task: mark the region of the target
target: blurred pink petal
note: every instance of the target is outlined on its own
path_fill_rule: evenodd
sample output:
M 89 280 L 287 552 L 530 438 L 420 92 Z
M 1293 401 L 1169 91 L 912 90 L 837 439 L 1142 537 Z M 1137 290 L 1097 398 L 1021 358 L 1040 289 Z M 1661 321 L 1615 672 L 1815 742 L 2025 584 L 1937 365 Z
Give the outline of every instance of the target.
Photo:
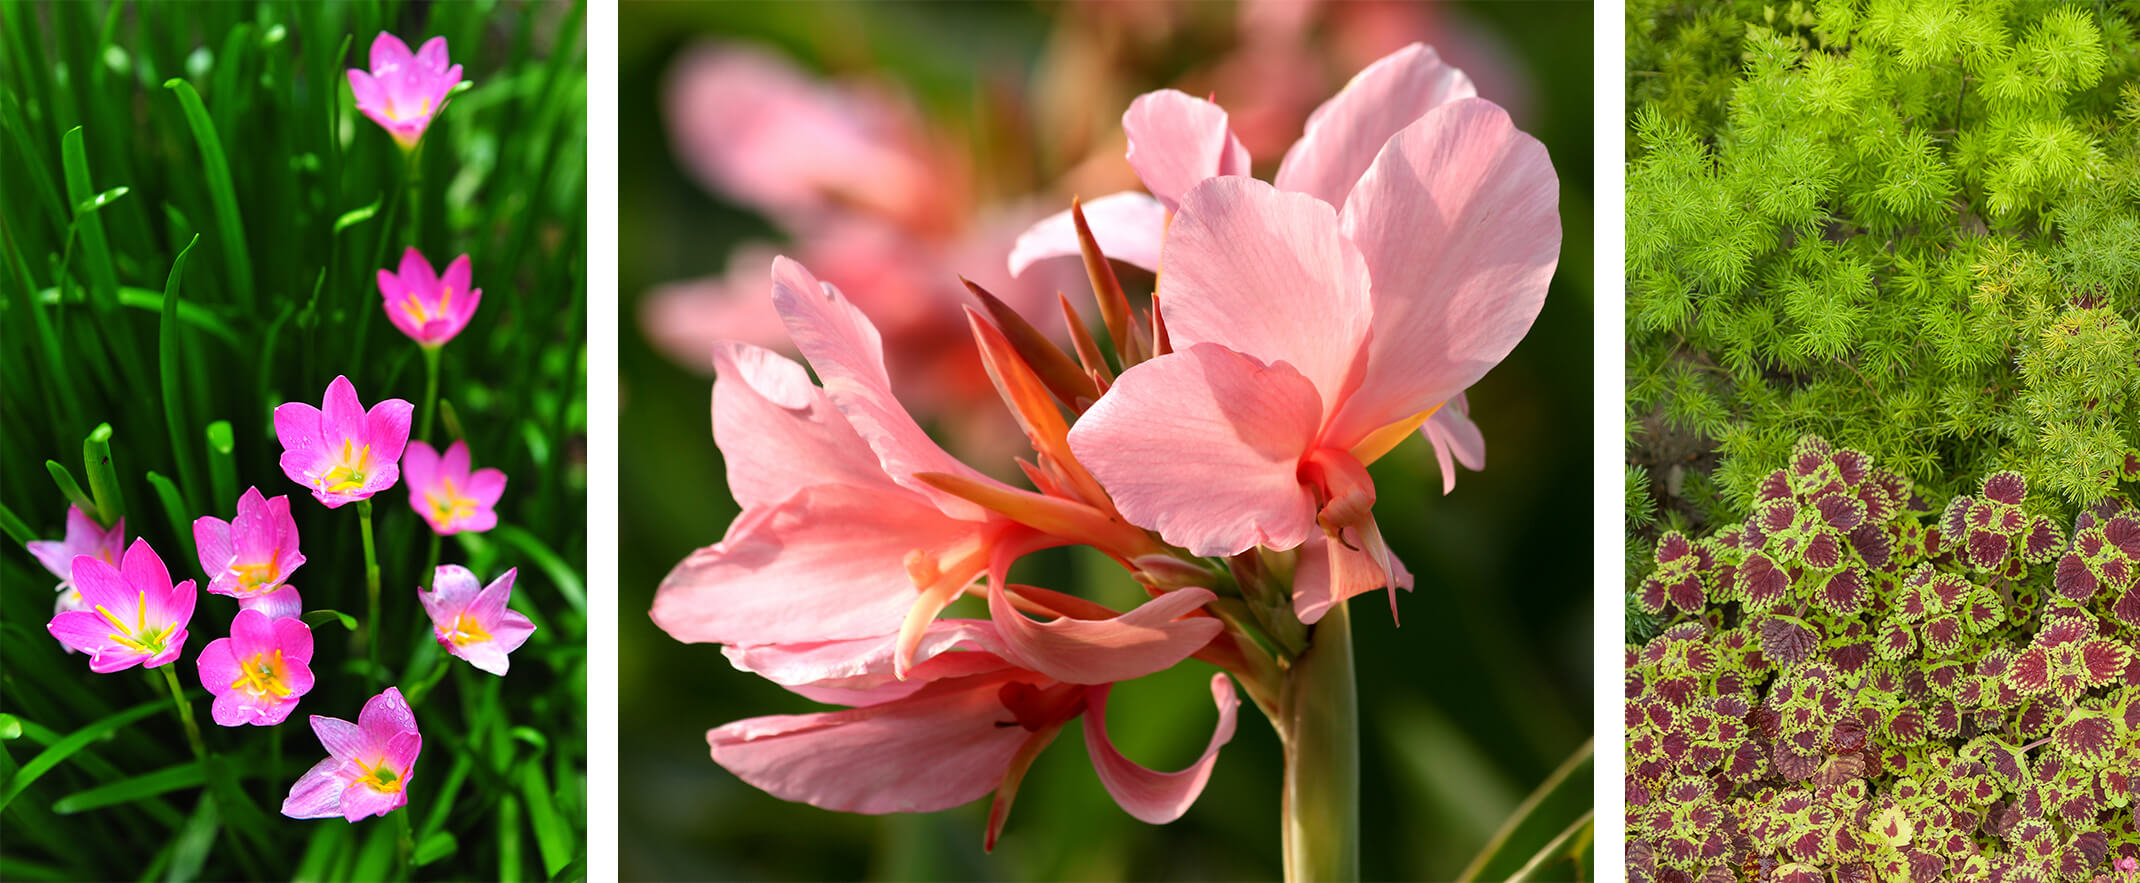
M 107 532 L 93 519 L 71 504 L 66 517 L 64 538 L 57 541 L 41 540 L 26 542 L 26 548 L 46 569 L 59 579 L 59 590 L 64 592 L 71 588 L 71 571 L 73 558 L 86 555 L 116 566 L 125 548 L 123 517 Z
M 1159 246 L 1165 233 L 1167 208 L 1151 196 L 1135 192 L 1120 192 L 1082 203 L 1081 207 L 1099 250 L 1109 258 L 1155 272 L 1159 270 Z M 1033 263 L 1051 258 L 1077 257 L 1082 254 L 1071 212 L 1066 209 L 1035 224 L 1020 235 L 1008 258 L 1008 269 L 1013 276 L 1023 275 Z
M 494 468 L 470 470 L 470 457 L 465 441 L 456 440 L 442 456 L 422 440 L 408 443 L 402 464 L 405 482 L 410 492 L 410 505 L 439 536 L 463 532 L 483 532 L 497 526 L 495 505 L 502 495 L 507 479 L 503 472 Z
M 449 65 L 445 38 L 435 36 L 425 43 L 420 53 L 412 54 L 398 37 L 383 31 L 375 38 L 370 51 L 371 71 L 351 69 L 347 72 L 357 109 L 389 132 L 404 149 L 413 148 L 462 77 L 460 65 Z
M 398 272 L 378 271 L 376 280 L 386 314 L 397 329 L 424 347 L 443 346 L 467 326 L 479 305 L 482 291 L 471 286 L 472 271 L 468 254 L 459 255 L 448 267 L 443 277 L 436 275 L 428 261 L 413 247 L 405 250 Z

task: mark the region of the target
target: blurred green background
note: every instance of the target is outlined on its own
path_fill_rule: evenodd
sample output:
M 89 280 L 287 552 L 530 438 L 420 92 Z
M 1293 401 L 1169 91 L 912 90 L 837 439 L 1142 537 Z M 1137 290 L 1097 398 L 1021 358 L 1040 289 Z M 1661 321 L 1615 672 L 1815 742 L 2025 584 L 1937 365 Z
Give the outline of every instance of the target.
M 721 272 L 738 242 L 780 239 L 769 222 L 706 191 L 680 169 L 663 121 L 662 80 L 678 52 L 709 39 L 770 45 L 809 71 L 903 87 L 930 118 L 968 126 L 1030 88 L 1056 40 L 1094 6 L 1006 4 L 629 4 L 621 8 L 619 77 L 621 386 L 620 871 L 626 879 L 1254 879 L 1278 877 L 1279 746 L 1267 722 L 1249 710 L 1197 805 L 1171 826 L 1148 826 L 1121 812 L 1098 784 L 1073 726 L 1029 773 L 994 855 L 981 851 L 987 801 L 932 815 L 859 816 L 784 802 L 742 783 L 708 759 L 705 730 L 744 717 L 823 709 L 728 664 L 716 646 L 678 644 L 646 618 L 659 579 L 692 549 L 718 541 L 736 512 L 709 429 L 710 378 L 676 366 L 641 337 L 637 308 L 652 285 Z M 1378 595 L 1359 599 L 1354 612 L 1362 712 L 1362 873 L 1367 880 L 1451 878 L 1526 794 L 1590 736 L 1590 512 L 1591 144 L 1591 6 L 1550 2 L 1431 7 L 1452 37 L 1497 43 L 1506 93 L 1498 96 L 1481 75 L 1481 93 L 1511 105 L 1519 126 L 1544 141 L 1562 178 L 1563 253 L 1545 308 L 1523 345 L 1471 392 L 1472 415 L 1487 437 L 1488 471 L 1460 475 L 1456 492 L 1444 498 L 1431 447 L 1416 438 L 1376 465 L 1380 522 L 1419 583 L 1400 599 L 1401 628 Z M 1110 731 L 1125 754 L 1156 769 L 1176 769 L 1194 758 L 1210 735 L 1209 666 L 1196 661 L 1116 689 Z M 1143 67 L 1116 71 L 1128 96 L 1169 85 L 1231 48 L 1232 3 L 1179 4 L 1172 31 L 1142 49 Z M 1029 560 L 1019 578 L 1127 607 L 1137 590 L 1112 567 L 1062 552 Z M 1048 145 L 1037 146 L 1030 167 L 994 173 L 1042 189 L 1067 171 Z M 1376 8 L 1344 3 L 1313 23 L 1310 41 L 1336 33 L 1328 18 L 1372 19 Z M 1257 174 L 1267 180 L 1281 153 L 1257 152 Z M 1066 291 L 1091 317 L 1089 291 Z M 1122 103 L 1091 112 L 1118 119 Z

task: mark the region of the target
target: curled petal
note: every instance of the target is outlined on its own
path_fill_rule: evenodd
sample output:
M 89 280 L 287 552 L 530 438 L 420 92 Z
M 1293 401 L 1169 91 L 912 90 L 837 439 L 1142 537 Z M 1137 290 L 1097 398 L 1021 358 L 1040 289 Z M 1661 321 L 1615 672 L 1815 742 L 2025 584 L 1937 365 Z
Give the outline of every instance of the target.
M 1443 481 L 1445 494 L 1452 492 L 1456 481 L 1455 465 L 1459 463 L 1466 469 L 1475 472 L 1483 470 L 1485 465 L 1485 451 L 1483 435 L 1477 425 L 1468 417 L 1468 403 L 1462 394 L 1438 410 L 1422 427 L 1421 432 L 1434 447 Z
M 1107 791 L 1130 815 L 1148 823 L 1163 824 L 1181 817 L 1200 794 L 1216 761 L 1218 750 L 1233 737 L 1239 703 L 1230 679 L 1224 674 L 1213 675 L 1211 689 L 1219 717 L 1211 740 L 1201 758 L 1180 772 L 1158 773 L 1129 760 L 1115 749 L 1107 733 L 1105 718 L 1106 686 L 1094 687 L 1086 693 L 1085 735 L 1087 748 L 1095 769 Z
M 1001 583 L 992 579 L 987 593 L 991 618 L 1000 630 L 1008 658 L 1022 666 L 1066 683 L 1103 684 L 1129 680 L 1169 668 L 1204 647 L 1223 627 L 1214 617 L 1189 615 L 1217 596 L 1203 588 L 1188 588 L 1166 593 L 1112 619 L 1094 621 L 1064 618 L 1045 623 L 1034 622 L 1014 609 Z
M 1125 112 L 1122 121 L 1128 144 L 1127 160 L 1150 192 L 1171 212 L 1188 190 L 1208 178 L 1221 175 L 1246 175 L 1249 171 L 1249 153 L 1228 127 L 1226 112 L 1214 103 L 1170 89 L 1147 93 L 1134 100 Z

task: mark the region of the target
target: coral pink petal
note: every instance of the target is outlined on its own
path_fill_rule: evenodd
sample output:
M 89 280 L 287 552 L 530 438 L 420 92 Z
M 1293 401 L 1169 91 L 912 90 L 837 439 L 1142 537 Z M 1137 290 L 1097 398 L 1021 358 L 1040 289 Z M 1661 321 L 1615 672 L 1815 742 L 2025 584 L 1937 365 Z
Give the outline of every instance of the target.
M 713 356 L 718 376 L 713 391 L 713 430 L 725 460 L 731 493 L 742 507 L 775 505 L 801 487 L 818 484 L 893 489 L 872 451 L 828 397 L 814 385 L 801 365 L 781 355 L 746 344 L 725 342 L 717 346 Z
M 825 391 L 876 454 L 885 473 L 898 483 L 933 500 L 946 515 L 972 521 L 984 520 L 986 512 L 974 503 L 939 490 L 913 477 L 916 473 L 929 472 L 952 474 L 991 484 L 996 483 L 956 459 L 931 440 L 893 395 L 885 366 L 881 336 L 873 324 L 836 289 L 821 284 L 800 263 L 777 257 L 773 266 L 773 298 L 795 342 L 824 382 Z
M 802 802 L 830 810 L 870 814 L 935 811 L 965 804 L 988 794 L 998 784 L 1028 732 L 1020 726 L 997 726 L 1013 717 L 997 697 L 1005 678 L 985 676 L 935 683 L 907 698 L 864 708 L 814 714 L 763 717 L 734 722 L 708 732 L 712 759 L 746 782 L 783 799 Z
M 1317 623 L 1332 606 L 1355 596 L 1391 586 L 1374 560 L 1364 549 L 1349 548 L 1336 540 L 1325 537 L 1302 546 L 1297 560 L 1293 590 L 1295 615 L 1305 624 Z M 1389 560 L 1396 572 L 1394 587 L 1410 589 L 1414 579 L 1393 554 Z
M 1156 294 L 1163 306 L 1168 333 L 1177 352 L 1200 343 L 1216 343 L 1267 363 L 1286 362 L 1315 385 L 1325 407 L 1335 408 L 1347 391 L 1366 342 L 1371 319 L 1368 265 L 1340 232 L 1337 215 L 1330 206 L 1306 195 L 1280 192 L 1254 179 L 1232 177 L 1211 179 L 1191 190 L 1172 222 L 1163 251 L 1164 270 Z
M 1112 194 L 1080 204 L 1097 245 L 1106 257 L 1155 272 L 1159 270 L 1160 246 L 1165 233 L 1167 208 L 1148 194 L 1130 191 Z M 1071 212 L 1066 210 L 1041 220 L 1019 235 L 1007 261 L 1011 275 L 1020 277 L 1033 263 L 1050 258 L 1079 257 L 1082 253 Z
M 887 634 L 898 630 L 918 594 L 904 562 L 909 551 L 944 546 L 970 533 L 971 525 L 946 519 L 923 500 L 899 490 L 862 491 L 834 486 L 808 487 L 777 507 L 747 512 L 735 522 L 722 543 L 693 552 L 662 581 L 652 611 L 653 620 L 673 637 L 686 642 L 765 643 L 832 640 Z
M 1108 687 L 1096 687 L 1087 692 L 1084 725 L 1087 749 L 1097 773 L 1108 793 L 1132 816 L 1147 823 L 1163 824 L 1181 817 L 1201 793 L 1216 762 L 1218 750 L 1232 738 L 1236 727 L 1238 702 L 1232 683 L 1225 674 L 1214 675 L 1210 687 L 1219 714 L 1211 741 L 1198 761 L 1178 772 L 1163 773 L 1150 770 L 1126 758 L 1115 749 L 1106 731 L 1105 710 Z
M 1433 446 L 1443 478 L 1445 494 L 1452 492 L 1456 482 L 1455 464 L 1460 463 L 1471 472 L 1483 470 L 1485 463 L 1485 449 L 1483 435 L 1478 427 L 1468 416 L 1468 409 L 1463 396 L 1459 396 L 1444 406 L 1422 426 L 1421 431 Z
M 1155 598 L 1124 614 L 1105 620 L 1058 619 L 1046 623 L 1032 621 L 1013 607 L 1002 585 L 992 583 L 987 594 L 991 619 L 1000 629 L 1008 658 L 1023 667 L 1067 683 L 1104 684 L 1129 680 L 1164 670 L 1203 648 L 1223 627 L 1215 617 L 1189 615 L 1216 596 L 1202 588 L 1180 589 Z
M 1347 199 L 1343 220 L 1347 234 L 1358 246 L 1374 278 L 1374 331 L 1365 383 L 1345 404 L 1325 440 L 1337 447 L 1348 446 L 1375 429 L 1441 403 L 1468 388 L 1496 364 L 1522 339 L 1540 310 L 1557 261 L 1561 239 L 1558 180 L 1543 145 L 1513 127 L 1504 110 L 1482 99 L 1462 99 L 1436 108 L 1392 138 Z
M 1134 100 L 1121 118 L 1128 145 L 1127 160 L 1150 192 L 1171 212 L 1189 189 L 1208 178 L 1220 175 L 1245 175 L 1248 171 L 1248 153 L 1229 130 L 1226 112 L 1213 103 L 1170 89 L 1147 93 Z
M 1349 192 L 1391 137 L 1435 107 L 1477 94 L 1466 74 L 1443 62 L 1432 47 L 1415 43 L 1370 64 L 1308 118 L 1302 136 L 1284 156 L 1274 182 L 1281 190 L 1308 193 L 1334 206 L 1343 205 Z
M 1258 545 L 1287 550 L 1307 539 L 1315 527 L 1315 502 L 1297 478 L 1298 462 L 1312 444 L 1322 409 L 1314 387 L 1288 365 L 1267 366 L 1217 345 L 1203 344 L 1140 364 L 1125 372 L 1104 397 L 1081 417 L 1068 435 L 1072 451 L 1111 495 L 1120 513 L 1135 525 L 1158 530 L 1166 541 L 1206 556 L 1232 555 Z
M 309 770 L 293 785 L 280 810 L 286 817 L 301 819 L 330 818 L 341 816 L 340 795 L 347 784 L 333 774 L 342 765 L 340 760 L 330 757 L 321 761 Z

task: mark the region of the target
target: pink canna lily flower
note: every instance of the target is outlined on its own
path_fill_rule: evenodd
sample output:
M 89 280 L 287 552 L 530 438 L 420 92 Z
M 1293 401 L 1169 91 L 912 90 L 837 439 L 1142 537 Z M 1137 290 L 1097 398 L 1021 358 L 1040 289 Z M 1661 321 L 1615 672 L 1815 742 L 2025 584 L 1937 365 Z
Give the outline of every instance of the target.
M 1123 126 L 1129 142 L 1128 161 L 1152 195 L 1128 192 L 1101 197 L 1083 205 L 1096 242 L 1108 256 L 1158 273 L 1162 240 L 1183 195 L 1210 176 L 1248 175 L 1247 156 L 1230 127 L 1226 112 L 1213 103 L 1168 89 L 1140 96 L 1123 115 Z M 1280 190 L 1308 194 L 1340 209 L 1383 147 L 1399 132 L 1437 108 L 1474 97 L 1476 89 L 1465 73 L 1444 63 L 1433 48 L 1415 42 L 1371 64 L 1310 117 L 1300 138 L 1286 154 L 1273 183 Z M 1484 464 L 1483 438 L 1465 408 L 1437 410 L 1420 429 L 1435 449 L 1444 480 L 1444 493 L 1454 489 L 1456 461 L 1476 471 Z M 1037 261 L 1080 254 L 1070 214 L 1065 211 L 1042 221 L 1021 236 L 1008 261 L 1013 274 L 1023 273 Z M 1548 280 L 1558 241 L 1556 229 L 1546 263 Z M 1557 183 L 1546 163 L 1544 181 Z M 1519 291 L 1513 301 L 1523 301 L 1529 294 Z M 1172 326 L 1171 304 L 1165 317 Z M 1535 295 L 1543 297 L 1542 281 Z
M 441 455 L 423 441 L 409 443 L 401 464 L 403 476 L 410 491 L 410 504 L 439 535 L 487 531 L 496 525 L 497 517 L 494 508 L 506 485 L 506 475 L 494 467 L 470 471 L 470 457 L 465 443 L 457 440 Z
M 405 250 L 397 272 L 377 271 L 377 283 L 386 313 L 397 329 L 427 349 L 442 346 L 463 330 L 476 312 L 483 292 L 471 286 L 472 271 L 469 256 L 464 254 L 454 259 L 442 274 L 435 273 L 431 265 L 415 247 Z
M 279 461 L 287 477 L 311 490 L 314 497 L 330 509 L 365 499 L 396 484 L 399 474 L 398 462 L 409 437 L 413 405 L 402 399 L 387 399 L 366 411 L 347 377 L 338 376 L 327 388 L 321 409 L 297 401 L 280 404 L 274 412 L 275 430 L 285 450 Z
M 1018 666 L 1004 655 L 1007 646 L 993 621 L 945 620 L 930 624 L 903 682 L 895 677 L 896 642 L 883 638 L 823 644 L 728 649 L 731 660 L 811 698 L 855 706 L 840 711 L 752 718 L 718 727 L 707 734 L 713 759 L 746 782 L 778 797 L 831 810 L 871 814 L 936 811 L 962 805 L 994 792 L 985 843 L 992 850 L 1026 770 L 1066 723 L 1082 715 L 1088 753 L 1105 789 L 1130 815 L 1154 825 L 1178 819 L 1202 792 L 1222 746 L 1233 737 L 1239 705 L 1231 681 L 1221 673 L 1210 683 L 1218 714 L 1212 738 L 1199 760 L 1177 773 L 1154 772 L 1127 759 L 1113 747 L 1104 718 L 1110 683 L 1070 684 Z M 1162 669 L 1183 657 L 1149 656 L 1139 674 Z
M 509 570 L 485 587 L 472 572 L 458 565 L 442 565 L 437 568 L 431 590 L 419 592 L 419 600 L 432 621 L 436 640 L 449 654 L 460 657 L 481 670 L 502 677 L 509 669 L 508 654 L 522 645 L 536 629 L 528 617 L 508 608 L 517 568 Z
M 299 550 L 299 536 L 287 495 L 266 499 L 257 488 L 249 488 L 237 503 L 235 518 L 229 523 L 208 515 L 194 521 L 194 535 L 201 565 L 210 578 L 207 590 L 236 598 L 247 608 L 271 595 L 287 591 L 294 600 L 296 589 L 285 586 L 288 577 L 307 560 Z
M 987 571 L 1007 571 L 1011 561 L 1033 550 L 1076 541 L 1131 556 L 1158 549 L 1147 536 L 1082 503 L 1014 489 L 982 476 L 935 445 L 891 394 L 876 328 L 833 287 L 820 282 L 799 264 L 781 257 L 773 262 L 774 298 L 795 340 L 826 384 L 817 388 L 801 366 L 770 351 L 732 342 L 715 351 L 714 434 L 726 461 L 731 492 L 744 509 L 721 542 L 692 554 L 665 578 L 651 613 L 656 622 L 680 641 L 755 645 L 854 639 L 900 633 L 894 666 L 903 673 L 928 623 Z M 923 475 L 992 499 L 992 508 L 941 489 Z
M 228 727 L 247 725 L 273 726 L 282 723 L 315 683 L 309 664 L 313 651 L 312 631 L 297 618 L 272 619 L 257 609 L 241 609 L 232 622 L 229 636 L 208 643 L 197 661 L 201 682 L 215 697 L 211 716 L 217 724 Z
M 432 37 L 413 55 L 404 42 L 390 33 L 380 32 L 370 48 L 371 70 L 349 69 L 347 73 L 357 109 L 384 128 L 404 150 L 413 148 L 462 77 L 461 65 L 450 65 L 445 37 Z
M 1296 614 L 1312 623 L 1332 604 L 1370 589 L 1410 585 L 1373 521 L 1374 485 L 1365 468 L 1499 362 L 1525 334 L 1541 306 L 1559 253 L 1558 182 L 1544 149 L 1488 101 L 1466 98 L 1435 105 L 1398 130 L 1371 157 L 1352 139 L 1296 146 L 1278 179 L 1297 183 L 1304 192 L 1287 192 L 1242 176 L 1205 179 L 1183 195 L 1168 228 L 1157 297 L 1175 353 L 1130 368 L 1069 433 L 1072 450 L 1110 492 L 1123 516 L 1200 555 L 1232 555 L 1255 546 L 1303 550 L 1295 585 Z M 1380 94 L 1365 74 L 1310 124 L 1310 136 L 1336 112 L 1374 115 L 1376 106 L 1354 107 L 1346 96 Z M 1342 191 L 1342 212 L 1327 198 L 1354 166 L 1364 170 Z M 1462 424 L 1449 420 L 1437 430 L 1469 447 Z
M 352 823 L 367 816 L 381 816 L 408 803 L 406 787 L 423 743 L 413 713 L 398 688 L 390 687 L 365 703 L 357 723 L 320 715 L 311 715 L 310 723 L 329 755 L 294 783 L 280 811 L 287 817 L 302 819 L 341 817 Z
M 177 660 L 187 637 L 186 627 L 196 603 L 195 581 L 189 579 L 174 586 L 164 562 L 144 540 L 136 538 L 118 566 L 83 554 L 72 562 L 72 581 L 81 593 L 87 609 L 59 613 L 48 623 L 48 631 L 68 648 L 91 654 L 90 670 L 104 674 L 138 665 L 152 669 Z

